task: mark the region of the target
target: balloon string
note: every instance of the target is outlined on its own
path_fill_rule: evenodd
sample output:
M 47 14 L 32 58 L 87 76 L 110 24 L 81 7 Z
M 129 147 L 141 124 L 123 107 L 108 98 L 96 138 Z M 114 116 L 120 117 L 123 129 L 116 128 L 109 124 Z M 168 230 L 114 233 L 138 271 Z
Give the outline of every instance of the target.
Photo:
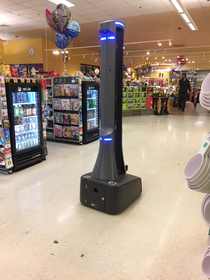
M 73 45 L 73 38 L 71 36 L 71 40 L 70 47 L 74 46 Z

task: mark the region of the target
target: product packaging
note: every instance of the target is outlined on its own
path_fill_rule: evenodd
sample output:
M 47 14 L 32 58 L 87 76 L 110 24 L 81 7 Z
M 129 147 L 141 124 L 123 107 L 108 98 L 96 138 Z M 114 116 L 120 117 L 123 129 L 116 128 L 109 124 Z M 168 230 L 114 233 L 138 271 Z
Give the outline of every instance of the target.
M 62 106 L 62 110 L 70 110 L 70 100 L 66 99 L 61 99 Z
M 61 87 L 62 96 L 70 96 L 70 89 L 69 85 L 65 84 L 67 85 L 62 84 Z
M 55 125 L 54 130 L 55 128 L 55 136 L 58 137 L 62 137 L 63 133 L 62 132 L 62 126 L 58 125 Z

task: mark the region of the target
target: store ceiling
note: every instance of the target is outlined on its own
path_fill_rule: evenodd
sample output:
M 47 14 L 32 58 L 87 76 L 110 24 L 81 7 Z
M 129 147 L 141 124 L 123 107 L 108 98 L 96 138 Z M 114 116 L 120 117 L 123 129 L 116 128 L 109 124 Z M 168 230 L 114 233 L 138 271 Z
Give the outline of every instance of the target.
M 205 46 L 210 46 L 209 25 L 210 27 L 210 1 L 204 0 L 181 0 L 198 27 L 198 31 L 191 31 L 175 10 L 169 0 L 70 0 L 75 6 L 70 8 L 72 14 L 71 18 L 79 22 L 81 29 L 81 33 L 79 37 L 74 40 L 74 47 L 83 46 L 91 46 L 99 44 L 98 28 L 98 22 L 109 19 L 122 20 L 125 24 L 125 43 L 156 40 L 171 39 L 173 46 L 169 47 L 168 42 L 163 42 L 163 46 L 159 47 L 156 42 L 145 44 L 125 45 L 125 59 L 128 62 L 132 60 L 144 61 L 147 56 L 145 50 L 150 50 L 150 57 L 152 61 L 157 56 L 175 59 L 176 55 L 194 55 L 194 59 L 207 59 L 209 54 L 210 61 L 210 48 Z M 56 5 L 46 0 L 2 0 L 0 8 L 0 23 L 7 26 L 0 26 L 0 38 L 11 40 L 19 39 L 38 38 L 47 38 L 53 40 L 55 33 L 48 27 L 45 17 L 45 9 L 47 8 L 51 11 L 55 9 Z M 98 48 L 90 48 L 93 53 L 98 52 Z M 178 48 L 173 45 L 183 45 L 184 48 Z M 193 45 L 195 48 L 184 49 Z M 130 53 L 128 51 L 137 51 Z M 80 53 L 83 54 L 82 48 Z

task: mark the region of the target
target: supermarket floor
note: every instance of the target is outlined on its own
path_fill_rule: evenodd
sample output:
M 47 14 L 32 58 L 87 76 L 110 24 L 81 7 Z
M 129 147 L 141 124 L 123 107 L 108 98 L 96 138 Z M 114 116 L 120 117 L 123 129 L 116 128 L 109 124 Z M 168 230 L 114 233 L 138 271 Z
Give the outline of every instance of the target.
M 140 198 L 130 207 L 120 215 L 112 216 L 83 207 L 79 201 L 79 188 L 81 175 L 92 170 L 98 151 L 99 141 L 87 145 L 79 146 L 54 143 L 48 143 L 49 155 L 46 161 L 42 163 L 12 175 L 7 175 L 0 173 L 0 280 L 51 280 L 55 279 L 62 280 L 179 280 L 201 280 L 206 279 L 201 270 L 201 263 L 207 247 L 206 243 L 208 230 L 201 218 L 200 207 L 204 195 L 187 189 L 183 176 L 184 166 L 191 156 L 197 152 L 210 129 L 210 124 L 208 116 L 189 116 L 181 115 L 132 117 L 123 119 L 124 137 L 124 154 L 126 162 L 129 166 L 129 173 L 140 176 L 143 180 L 143 192 Z

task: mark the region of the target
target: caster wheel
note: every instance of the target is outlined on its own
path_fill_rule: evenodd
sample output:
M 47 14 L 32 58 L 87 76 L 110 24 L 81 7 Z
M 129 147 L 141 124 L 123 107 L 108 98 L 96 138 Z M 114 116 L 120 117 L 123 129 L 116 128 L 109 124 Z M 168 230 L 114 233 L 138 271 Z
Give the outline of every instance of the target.
M 8 173 L 9 174 L 13 174 L 13 170 L 9 170 Z

